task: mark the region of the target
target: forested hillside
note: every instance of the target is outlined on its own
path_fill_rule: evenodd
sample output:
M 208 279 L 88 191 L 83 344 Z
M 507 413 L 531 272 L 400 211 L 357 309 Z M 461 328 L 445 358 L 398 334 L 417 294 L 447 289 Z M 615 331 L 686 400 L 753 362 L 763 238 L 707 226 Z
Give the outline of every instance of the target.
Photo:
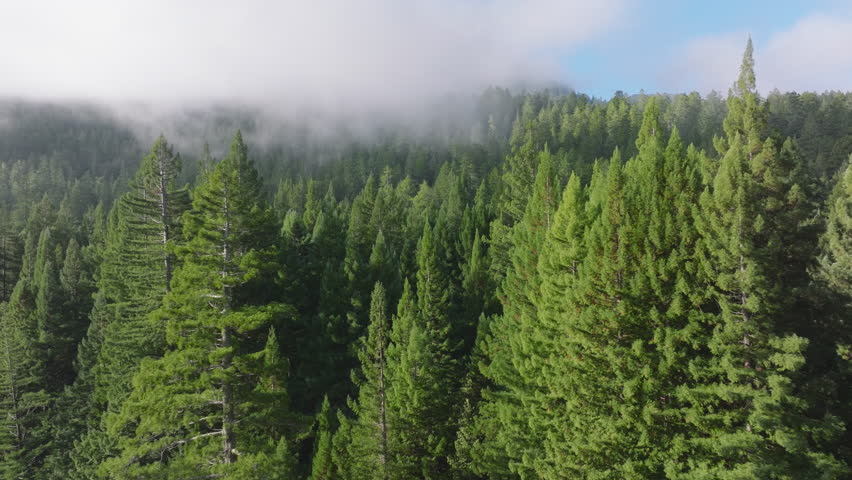
M 757 94 L 750 42 L 729 94 L 622 95 L 604 101 L 573 92 L 514 93 L 493 87 L 481 94 L 473 113 L 416 135 L 390 129 L 333 140 L 282 132 L 277 139 L 256 122 L 234 119 L 228 138 L 193 138 L 199 151 L 184 151 L 165 135 L 144 146 L 129 125 L 93 107 L 1 101 L 0 111 L 0 479 L 170 478 L 297 479 L 852 479 L 852 92 Z

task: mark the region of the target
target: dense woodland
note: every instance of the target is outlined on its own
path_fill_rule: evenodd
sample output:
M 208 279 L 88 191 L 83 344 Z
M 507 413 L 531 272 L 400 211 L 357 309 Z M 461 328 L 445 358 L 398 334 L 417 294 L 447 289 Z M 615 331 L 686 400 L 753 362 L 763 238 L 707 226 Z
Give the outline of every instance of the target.
M 470 117 L 414 137 L 401 131 L 332 142 L 298 138 L 252 144 L 256 124 L 235 122 L 229 147 L 216 151 L 225 138 L 203 138 L 215 146 L 186 153 L 161 135 L 147 148 L 130 128 L 90 107 L 1 101 L 0 115 L 0 477 L 11 479 L 169 478 L 300 479 L 852 479 L 852 92 L 757 94 L 750 43 L 740 73 L 728 95 L 617 95 L 606 101 L 571 92 L 512 93 L 495 87 L 483 93 Z

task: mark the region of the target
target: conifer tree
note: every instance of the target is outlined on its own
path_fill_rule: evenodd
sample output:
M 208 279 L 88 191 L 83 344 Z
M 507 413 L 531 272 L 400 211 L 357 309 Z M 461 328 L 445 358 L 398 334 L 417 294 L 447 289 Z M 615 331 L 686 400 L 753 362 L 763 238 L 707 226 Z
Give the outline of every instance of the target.
M 369 308 L 368 301 L 371 284 L 367 275 L 370 253 L 377 233 L 376 226 L 370 220 L 376 207 L 377 193 L 376 180 L 371 176 L 367 181 L 363 189 L 353 201 L 349 217 L 349 223 L 346 236 L 346 254 L 344 264 L 344 271 L 349 282 L 351 308 L 347 316 L 349 334 L 354 338 L 358 338 L 365 327 Z
M 700 369 L 701 386 L 683 389 L 679 394 L 691 407 L 686 420 L 694 430 L 688 441 L 689 450 L 680 463 L 670 469 L 669 476 L 684 478 L 709 478 L 732 474 L 743 478 L 794 478 L 818 471 L 821 478 L 838 478 L 845 469 L 831 454 L 821 449 L 820 443 L 837 435 L 839 422 L 833 417 L 811 418 L 808 403 L 797 394 L 797 372 L 803 367 L 808 339 L 788 331 L 782 319 L 794 298 L 784 290 L 786 280 L 798 275 L 785 260 L 788 249 L 796 243 L 797 218 L 804 202 L 801 189 L 794 181 L 795 165 L 785 164 L 772 138 L 766 138 L 766 111 L 756 92 L 751 44 L 749 40 L 738 79 L 728 98 L 729 114 L 724 123 L 726 136 L 715 143 L 722 154 L 711 190 L 701 196 L 702 213 L 698 225 L 703 238 L 706 276 L 711 280 L 718 311 L 714 318 L 715 326 L 706 341 L 710 356 L 705 360 L 694 359 L 693 371 Z
M 538 434 L 549 440 L 538 463 L 530 465 L 542 478 L 556 478 L 560 475 L 587 474 L 598 477 L 604 472 L 613 472 L 619 476 L 641 476 L 641 472 L 628 456 L 629 448 L 642 449 L 636 425 L 637 405 L 643 395 L 640 378 L 634 378 L 642 361 L 644 337 L 648 336 L 644 318 L 630 291 L 633 258 L 628 252 L 636 238 L 627 195 L 627 179 L 617 150 L 606 172 L 605 182 L 595 184 L 601 192 L 590 191 L 590 198 L 600 198 L 599 211 L 590 213 L 582 247 L 585 255 L 576 277 L 571 279 L 574 259 L 568 258 L 567 271 L 545 269 L 548 277 L 545 290 L 545 325 L 558 330 L 543 338 L 560 338 L 556 351 L 542 361 L 531 362 L 541 367 L 536 373 L 541 379 L 545 402 L 542 408 L 554 410 L 555 421 L 568 427 L 553 431 L 543 422 L 544 432 Z M 566 306 L 553 305 L 551 289 L 561 273 L 570 283 L 562 295 L 568 297 Z M 573 245 L 569 243 L 561 249 L 570 256 Z M 566 206 L 571 211 L 570 199 Z
M 292 369 L 289 390 L 302 408 L 311 410 L 328 392 L 329 386 L 339 379 L 339 373 L 333 371 L 335 358 L 330 355 L 317 355 L 318 351 L 330 352 L 332 345 L 322 322 L 317 321 L 322 309 L 327 306 L 322 303 L 321 289 L 326 259 L 321 244 L 324 240 L 325 217 L 321 211 L 314 226 L 318 242 L 314 242 L 312 231 L 307 231 L 302 216 L 292 210 L 285 215 L 281 233 L 280 247 L 281 253 L 278 283 L 281 287 L 282 299 L 298 312 L 298 318 L 290 327 L 285 342 L 286 350 L 290 353 Z
M 535 300 L 538 296 L 539 280 L 537 268 L 542 245 L 556 208 L 558 187 L 552 156 L 546 151 L 540 155 L 534 190 L 523 217 L 512 231 L 512 248 L 508 256 L 511 262 L 499 291 L 504 313 L 490 325 L 491 332 L 485 348 L 488 355 L 487 364 L 483 365 L 483 374 L 495 384 L 494 389 L 486 395 L 486 401 L 481 406 L 477 421 L 482 423 L 477 430 L 496 435 L 483 441 L 481 447 L 485 450 L 476 454 L 481 458 L 488 458 L 489 469 L 494 468 L 494 463 L 502 463 L 501 474 L 507 474 L 510 467 L 517 472 L 522 458 L 529 458 L 542 450 L 526 439 L 530 438 L 526 419 L 529 414 L 523 400 L 533 393 L 535 379 L 531 372 L 523 372 L 524 367 L 539 368 L 529 360 L 536 347 L 529 342 L 537 338 L 535 334 L 537 314 Z
M 126 217 L 131 234 L 126 255 L 132 256 L 135 263 L 148 262 L 161 264 L 160 274 L 150 280 L 154 289 L 168 291 L 175 266 L 172 250 L 175 239 L 180 237 L 180 215 L 187 209 L 189 200 L 188 191 L 177 185 L 182 163 L 179 154 L 174 154 L 172 147 L 161 134 L 154 143 L 149 154 L 143 159 L 134 179 L 131 183 L 131 191 L 121 198 L 120 204 L 126 211 Z
M 70 333 L 65 316 L 61 310 L 61 292 L 56 264 L 62 246 L 56 244 L 53 237 L 52 229 L 48 227 L 41 232 L 36 253 L 32 279 L 28 283 L 34 295 L 34 305 L 30 313 L 32 317 L 31 324 L 35 327 L 39 344 L 45 356 L 45 378 L 47 389 L 52 392 L 58 392 L 69 380 L 73 345 L 68 337 Z
M 417 292 L 415 296 L 406 280 L 391 334 L 393 346 L 388 349 L 388 381 L 391 386 L 388 395 L 388 424 L 393 426 L 389 431 L 390 464 L 388 473 L 390 478 L 445 478 L 448 470 L 447 458 L 451 453 L 455 428 L 451 406 L 458 387 L 457 367 L 453 358 L 453 348 L 446 308 L 447 293 L 446 282 L 438 268 L 438 260 L 431 228 L 427 225 L 418 247 L 418 261 Z
M 593 182 L 585 209 L 580 206 L 581 193 L 575 180 L 570 180 L 539 265 L 542 283 L 539 313 L 546 339 L 560 339 L 555 343 L 542 342 L 541 350 L 550 353 L 536 363 L 549 366 L 539 374 L 546 401 L 540 409 L 552 412 L 542 424 L 546 453 L 535 469 L 542 478 L 558 478 L 566 472 L 594 477 L 613 475 L 628 478 L 653 478 L 662 474 L 676 436 L 682 432 L 675 420 L 672 394 L 685 375 L 681 367 L 689 357 L 689 333 L 697 327 L 688 321 L 690 285 L 694 285 L 688 260 L 696 239 L 689 212 L 697 197 L 698 180 L 695 166 L 688 164 L 676 130 L 665 147 L 658 106 L 652 98 L 646 107 L 636 145 L 639 154 L 622 167 L 615 156 L 606 174 L 606 182 Z M 570 428 L 550 430 L 550 421 Z
M 413 401 L 419 370 L 415 364 L 413 349 L 419 346 L 412 343 L 420 341 L 421 334 L 417 324 L 415 297 L 409 282 L 405 280 L 402 295 L 399 302 L 397 312 L 392 321 L 391 342 L 388 352 L 388 376 L 390 388 L 388 397 L 388 423 L 395 426 L 390 431 L 389 445 L 390 455 L 389 476 L 394 479 L 401 478 L 410 478 L 419 474 L 417 462 L 417 446 L 418 438 L 419 416 Z
M 400 281 L 399 280 L 399 263 L 389 245 L 382 230 L 379 230 L 372 248 L 369 260 L 369 270 L 370 278 L 377 282 L 381 282 L 385 292 L 387 303 L 391 303 L 396 300 L 399 294 Z M 384 285 L 390 286 L 385 289 Z
M 192 473 L 227 474 L 238 461 L 255 462 L 258 454 L 276 446 L 293 420 L 288 411 L 285 385 L 286 363 L 280 357 L 272 325 L 288 311 L 286 306 L 272 302 L 272 293 L 266 286 L 274 273 L 274 219 L 262 201 L 257 173 L 238 131 L 229 152 L 195 193 L 192 212 L 186 216 L 187 245 L 179 250 L 183 265 L 177 270 L 171 290 L 154 316 L 167 324 L 167 340 L 172 347 L 161 360 L 146 360 L 134 380 L 134 389 L 119 414 L 109 418 L 110 432 L 120 436 L 121 455 L 104 463 L 102 471 L 118 475 L 185 475 Z
M 8 301 L 16 282 L 20 265 L 21 252 L 18 237 L 12 229 L 11 221 L 4 212 L 0 212 L 0 245 L 0 302 L 4 302 Z
M 90 408 L 100 416 L 106 412 L 117 413 L 132 388 L 131 381 L 143 358 L 163 354 L 165 327 L 149 320 L 148 315 L 159 306 L 169 288 L 176 261 L 173 250 L 181 241 L 181 215 L 189 206 L 189 190 L 176 185 L 181 173 L 182 161 L 162 135 L 156 140 L 129 184 L 130 189 L 115 202 L 107 215 L 98 215 L 94 240 L 97 244 L 87 248 L 87 256 L 97 261 L 96 284 L 100 301 L 93 307 L 82 353 L 94 358 L 78 358 L 78 362 L 89 365 L 84 384 L 75 386 L 80 395 L 89 390 Z M 91 426 L 76 444 L 74 457 L 78 473 L 85 478 L 108 456 L 114 454 L 115 438 L 106 435 L 105 424 L 98 418 L 90 418 L 85 420 Z
M 163 297 L 169 289 L 175 264 L 173 250 L 181 238 L 180 217 L 188 207 L 189 195 L 187 190 L 176 185 L 181 169 L 181 160 L 161 135 L 153 145 L 130 184 L 130 190 L 120 198 L 110 214 L 103 248 L 98 287 L 105 295 L 105 304 L 117 316 L 104 322 L 95 383 L 95 397 L 97 402 L 106 402 L 110 410 L 117 411 L 130 389 L 130 381 L 143 357 L 162 354 L 164 327 L 148 321 L 147 316 L 160 305 Z
M 352 461 L 351 471 L 354 478 L 388 479 L 386 471 L 389 457 L 388 436 L 388 369 L 387 360 L 390 331 L 384 286 L 378 281 L 371 296 L 370 322 L 367 333 L 359 350 L 360 369 L 354 375 L 353 382 L 358 388 L 357 400 L 351 405 L 356 419 L 352 422 L 350 454 Z
M 85 317 L 90 307 L 89 297 L 90 293 L 78 243 L 73 238 L 69 241 L 59 273 L 52 258 L 57 251 L 50 248 L 49 229 L 43 232 L 45 243 L 39 247 L 50 250 L 38 255 L 43 263 L 37 271 L 38 277 L 34 279 L 37 292 L 35 313 L 42 342 L 47 352 L 48 364 L 48 380 L 54 391 L 59 391 L 65 386 L 70 384 L 74 379 L 73 365 L 76 347 L 86 326 Z
M 29 317 L 33 302 L 32 294 L 22 280 L 16 287 L 8 304 L 0 304 L 0 421 L 2 425 L 0 436 L 0 472 L 7 478 L 29 478 L 35 475 L 41 460 L 50 445 L 46 424 L 47 411 L 51 398 L 45 390 L 47 383 L 42 348 L 37 342 L 37 330 Z
M 469 351 L 473 347 L 478 327 L 478 320 L 482 314 L 492 314 L 496 308 L 496 301 L 492 279 L 488 271 L 488 256 L 486 244 L 487 240 L 485 236 L 479 234 L 478 229 L 474 235 L 474 239 L 471 248 L 470 258 L 463 267 L 462 278 L 463 304 L 460 310 L 463 316 L 468 322 L 465 329 L 461 330 L 461 338 L 465 343 L 465 351 Z
M 329 401 L 327 397 L 324 397 L 321 409 L 317 417 L 317 425 L 314 450 L 312 457 L 310 480 L 331 480 L 337 478 L 333 455 L 333 441 L 334 433 L 332 429 L 332 422 L 333 418 Z
M 337 427 L 332 438 L 331 445 L 331 457 L 332 473 L 328 478 L 338 480 L 353 478 L 351 470 L 353 463 L 350 453 L 351 439 L 351 429 L 352 423 L 350 419 L 339 410 L 337 412 Z
M 824 313 L 818 324 L 823 333 L 819 338 L 822 356 L 820 363 L 824 369 L 818 384 L 829 385 L 832 389 L 823 388 L 820 395 L 811 401 L 824 403 L 828 409 L 841 417 L 847 426 L 852 420 L 852 410 L 850 400 L 852 396 L 849 379 L 852 372 L 852 330 L 847 320 L 852 304 L 852 248 L 852 203 L 852 166 L 847 166 L 840 177 L 829 199 L 825 231 L 820 240 L 820 254 L 813 275 L 819 288 L 818 292 L 825 302 Z M 838 448 L 844 457 L 848 455 L 850 433 L 848 426 L 838 441 Z
M 182 161 L 179 154 L 175 154 L 171 146 L 161 134 L 155 141 L 148 155 L 144 157 L 130 185 L 130 191 L 128 195 L 123 196 L 120 202 L 130 215 L 130 224 L 137 239 L 132 243 L 139 248 L 136 255 L 149 255 L 153 258 L 159 257 L 163 272 L 158 281 L 167 289 L 175 266 L 171 249 L 175 239 L 179 238 L 181 215 L 189 206 L 188 189 L 177 184 L 182 168 Z
M 821 240 L 823 253 L 819 260 L 819 275 L 834 290 L 847 297 L 852 298 L 852 204 L 852 166 L 847 166 L 840 177 L 829 201 L 829 209 L 825 232 Z

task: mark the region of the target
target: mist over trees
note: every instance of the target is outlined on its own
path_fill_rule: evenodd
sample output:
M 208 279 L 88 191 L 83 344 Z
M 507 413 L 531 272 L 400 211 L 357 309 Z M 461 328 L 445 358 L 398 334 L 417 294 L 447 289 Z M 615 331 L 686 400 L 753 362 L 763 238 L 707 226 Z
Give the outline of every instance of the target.
M 276 134 L 246 111 L 184 116 L 181 130 L 143 145 L 135 126 L 94 107 L 0 101 L 0 477 L 12 479 L 183 478 L 286 479 L 843 479 L 852 477 L 852 326 L 852 92 L 757 94 L 750 41 L 729 94 L 623 95 L 603 100 L 570 91 L 519 93 L 490 87 L 462 115 L 434 116 L 407 126 L 364 129 L 337 124 L 346 135 L 312 135 L 308 124 Z

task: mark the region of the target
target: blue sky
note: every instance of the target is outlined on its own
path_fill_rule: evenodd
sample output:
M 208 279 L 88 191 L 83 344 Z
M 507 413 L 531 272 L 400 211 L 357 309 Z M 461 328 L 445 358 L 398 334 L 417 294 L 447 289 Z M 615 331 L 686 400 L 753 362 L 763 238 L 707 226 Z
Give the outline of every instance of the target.
M 852 3 L 833 0 L 718 0 L 711 2 L 680 0 L 627 2 L 624 16 L 613 23 L 612 27 L 560 57 L 563 78 L 580 90 L 596 96 L 609 98 L 617 89 L 636 94 L 641 88 L 648 92 L 667 91 L 706 90 L 707 84 L 692 84 L 669 77 L 671 66 L 679 62 L 690 42 L 709 37 L 720 37 L 717 43 L 724 43 L 721 39 L 729 39 L 731 43 L 739 42 L 741 52 L 748 34 L 752 36 L 757 52 L 756 58 L 759 74 L 762 60 L 775 61 L 774 57 L 763 59 L 761 55 L 773 38 L 790 30 L 799 22 L 810 17 L 822 15 L 845 21 L 852 29 Z M 829 88 L 852 89 L 851 76 L 836 78 L 836 86 Z M 852 42 L 842 48 L 852 50 Z M 739 55 L 729 63 L 739 63 Z M 841 59 L 845 64 L 848 72 L 848 60 Z M 717 89 L 725 86 L 711 85 Z M 821 88 L 815 83 L 813 88 Z

